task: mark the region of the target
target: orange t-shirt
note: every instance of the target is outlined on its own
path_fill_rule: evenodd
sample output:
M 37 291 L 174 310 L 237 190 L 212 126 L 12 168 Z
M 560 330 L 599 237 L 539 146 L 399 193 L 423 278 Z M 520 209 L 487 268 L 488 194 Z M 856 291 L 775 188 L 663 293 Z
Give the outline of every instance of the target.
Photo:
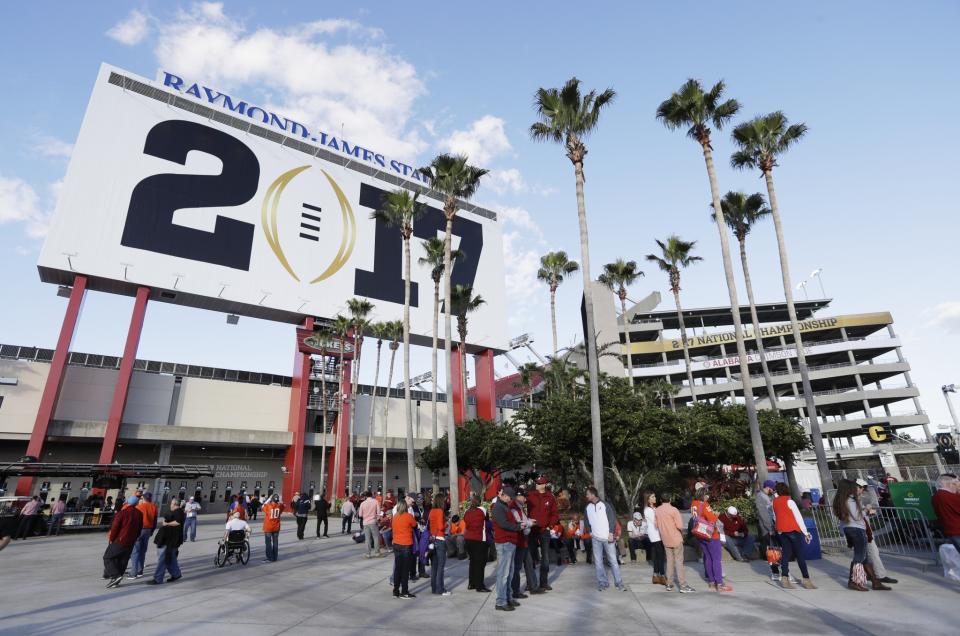
M 413 546 L 413 532 L 417 525 L 416 521 L 412 514 L 406 512 L 393 516 L 392 525 L 392 543 L 403 546 Z
M 430 511 L 428 519 L 430 534 L 435 537 L 445 537 L 445 526 L 444 511 L 440 508 L 434 508 Z
M 579 524 L 571 521 L 567 526 L 563 534 L 564 538 L 569 539 L 574 539 L 576 536 L 576 532 L 579 528 Z
M 451 535 L 459 535 L 464 534 L 465 530 L 465 522 L 462 520 L 451 524 L 450 531 Z
M 279 532 L 281 523 L 281 515 L 283 507 L 280 503 L 269 502 L 263 506 L 262 511 L 264 515 L 263 530 L 266 533 Z
M 143 519 L 143 529 L 151 529 L 156 527 L 157 505 L 142 499 L 135 507 L 141 512 Z

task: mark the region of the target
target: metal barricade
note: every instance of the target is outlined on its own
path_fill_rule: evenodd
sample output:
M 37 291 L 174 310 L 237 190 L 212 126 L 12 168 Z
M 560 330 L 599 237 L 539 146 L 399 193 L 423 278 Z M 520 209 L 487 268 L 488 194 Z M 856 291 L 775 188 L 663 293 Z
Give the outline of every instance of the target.
M 929 558 L 935 563 L 939 562 L 938 543 L 928 521 L 919 510 L 913 508 L 891 507 L 879 507 L 875 515 L 868 517 L 873 534 L 873 540 L 881 554 L 891 554 L 924 558 Z M 829 507 L 814 507 L 811 512 L 818 531 L 823 551 L 839 553 L 847 549 L 846 537 L 840 530 L 835 516 Z

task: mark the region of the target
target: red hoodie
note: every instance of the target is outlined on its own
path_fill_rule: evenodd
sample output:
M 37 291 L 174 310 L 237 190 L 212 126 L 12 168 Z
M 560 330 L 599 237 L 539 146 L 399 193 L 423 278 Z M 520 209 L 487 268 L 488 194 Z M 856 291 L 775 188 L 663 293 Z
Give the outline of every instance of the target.
M 551 491 L 547 491 L 541 493 L 536 490 L 527 493 L 528 516 L 536 522 L 536 526 L 540 529 L 547 529 L 559 523 L 559 513 L 556 499 Z

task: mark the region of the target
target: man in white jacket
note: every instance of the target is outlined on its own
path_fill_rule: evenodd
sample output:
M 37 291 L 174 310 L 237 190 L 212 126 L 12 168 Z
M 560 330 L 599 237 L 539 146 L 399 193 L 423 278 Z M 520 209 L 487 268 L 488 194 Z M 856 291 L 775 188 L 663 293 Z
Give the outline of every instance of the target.
M 623 583 L 617 559 L 614 534 L 616 523 L 615 513 L 613 507 L 600 499 L 596 488 L 591 486 L 586 489 L 586 497 L 589 503 L 586 508 L 585 526 L 592 536 L 592 544 L 593 558 L 596 571 L 599 591 L 605 591 L 609 585 L 604 563 L 604 556 L 606 556 L 612 572 L 616 588 L 621 591 L 628 591 Z

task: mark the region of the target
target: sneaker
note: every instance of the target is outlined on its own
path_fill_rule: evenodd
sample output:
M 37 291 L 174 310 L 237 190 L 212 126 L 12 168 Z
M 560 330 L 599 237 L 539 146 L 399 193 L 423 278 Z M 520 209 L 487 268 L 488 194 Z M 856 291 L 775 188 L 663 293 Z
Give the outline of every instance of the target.
M 154 585 L 161 584 L 164 582 L 162 581 L 158 581 L 154 579 L 151 579 L 146 582 L 146 584 L 150 585 Z
M 608 587 L 604 586 L 600 585 L 602 586 L 598 586 L 598 591 L 602 592 L 606 590 L 607 588 Z
M 514 607 L 518 607 L 521 605 L 520 603 L 512 599 L 508 601 L 508 605 Z
M 440 594 L 442 596 L 450 596 L 453 594 L 449 591 L 445 591 Z
M 141 575 L 130 574 L 125 577 L 129 580 L 134 580 L 141 577 L 139 576 Z
M 680 593 L 691 593 L 695 592 L 695 589 L 690 586 L 685 584 L 680 587 L 679 590 Z
M 399 598 L 407 600 L 410 599 L 416 598 L 416 595 L 413 593 L 409 593 L 409 592 L 404 594 L 400 594 Z
M 528 593 L 532 595 L 544 594 L 545 590 L 538 588 L 539 589 L 529 590 Z
M 393 597 L 398 598 L 400 597 L 400 593 L 399 590 L 394 590 L 392 594 L 393 594 Z
M 551 591 L 554 589 L 548 584 L 547 585 L 543 585 L 542 584 L 541 589 L 547 591 Z
M 627 586 L 625 585 L 620 585 L 622 586 L 617 586 L 617 590 L 623 592 L 628 592 L 629 590 Z
M 265 558 L 260 561 L 263 563 L 269 563 L 270 561 L 270 559 Z
M 733 592 L 733 587 L 725 583 L 723 584 L 718 584 L 716 588 L 716 591 L 721 592 Z
M 123 575 L 114 577 L 107 583 L 106 588 L 113 588 L 118 587 L 123 579 Z
M 494 610 L 503 611 L 514 611 L 514 607 L 510 605 L 496 605 Z
M 675 586 L 672 584 L 668 584 L 664 587 L 667 592 L 671 592 L 675 591 Z
M 528 598 L 528 595 L 523 593 L 518 593 L 513 596 L 513 598 L 520 599 L 524 599 Z
M 780 573 L 771 573 L 770 578 L 771 582 L 774 583 L 779 583 L 781 578 L 779 574 Z
M 167 582 L 174 582 L 182 578 L 182 575 L 174 577 L 172 576 L 167 579 Z

